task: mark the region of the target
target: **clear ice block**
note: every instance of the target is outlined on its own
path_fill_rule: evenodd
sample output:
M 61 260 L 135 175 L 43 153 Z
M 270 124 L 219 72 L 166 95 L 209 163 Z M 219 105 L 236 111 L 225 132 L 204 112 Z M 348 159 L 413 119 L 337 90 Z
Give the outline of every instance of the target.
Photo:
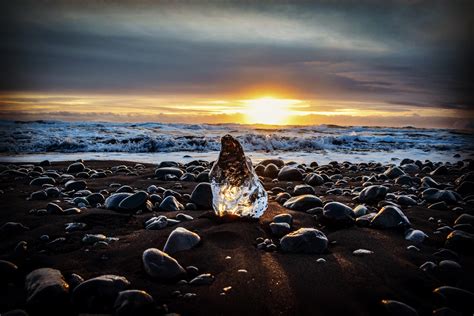
M 218 216 L 231 215 L 236 215 L 242 217 L 246 217 L 259 218 L 267 208 L 268 202 L 267 194 L 253 168 L 251 160 L 245 156 L 243 149 L 239 142 L 230 135 L 226 135 L 221 138 L 221 151 L 218 159 L 214 164 L 210 172 L 210 179 L 213 198 L 213 207 L 215 212 Z

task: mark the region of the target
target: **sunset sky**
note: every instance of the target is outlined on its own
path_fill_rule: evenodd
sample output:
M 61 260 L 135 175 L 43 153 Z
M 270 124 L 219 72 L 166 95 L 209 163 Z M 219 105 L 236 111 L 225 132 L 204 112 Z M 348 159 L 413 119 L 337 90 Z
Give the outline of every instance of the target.
M 472 1 L 386 1 L 346 2 L 341 1 L 301 2 L 294 6 L 287 2 L 208 2 L 88 1 L 18 1 L 7 6 L 5 0 L 0 9 L 0 64 L 2 71 L 0 82 L 0 119 L 29 120 L 43 119 L 64 120 L 146 121 L 200 123 L 332 124 L 474 128 L 472 65 L 474 24 L 472 14 L 474 6 Z

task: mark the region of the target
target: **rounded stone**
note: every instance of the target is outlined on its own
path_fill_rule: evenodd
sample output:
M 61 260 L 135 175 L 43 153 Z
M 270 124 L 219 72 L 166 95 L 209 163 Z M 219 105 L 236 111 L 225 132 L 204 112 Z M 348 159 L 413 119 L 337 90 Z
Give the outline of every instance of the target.
M 150 276 L 154 278 L 163 279 L 173 279 L 186 272 L 184 268 L 173 258 L 166 253 L 158 249 L 154 248 L 150 248 L 145 250 L 143 254 L 142 259 L 145 271 Z
M 284 236 L 280 241 L 281 249 L 286 252 L 314 253 L 318 253 L 319 254 L 323 252 L 327 249 L 328 241 L 327 237 L 320 231 L 316 229 L 312 228 L 301 228 Z
M 294 167 L 290 166 L 285 166 L 279 171 L 278 176 L 278 180 L 281 181 L 300 181 L 303 179 L 303 175 L 300 170 Z
M 118 206 L 118 209 L 129 212 L 131 211 L 135 211 L 143 207 L 148 198 L 148 193 L 144 191 L 139 191 L 121 200 L 121 201 Z
M 163 199 L 164 200 L 160 203 L 159 208 L 162 211 L 170 212 L 175 211 L 179 211 L 184 209 L 184 207 L 175 197 L 170 195 Z
M 191 195 L 191 202 L 192 202 L 200 209 L 204 209 L 208 210 L 212 209 L 212 193 L 211 184 L 206 182 L 200 182 L 194 189 Z
M 382 208 L 374 217 L 371 221 L 371 226 L 378 228 L 388 228 L 409 227 L 410 225 L 408 218 L 404 214 L 397 206 L 387 205 Z
M 119 292 L 114 304 L 114 315 L 119 316 L 146 315 L 152 315 L 156 314 L 154 301 L 152 296 L 146 292 L 141 290 L 127 290 Z
M 303 212 L 309 209 L 323 206 L 321 199 L 314 195 L 307 194 L 305 195 L 304 195 L 293 197 L 287 200 L 283 205 L 285 207 L 292 210 L 303 211 Z
M 182 227 L 178 227 L 172 231 L 167 240 L 163 249 L 163 251 L 169 254 L 173 254 L 180 251 L 187 250 L 191 249 L 199 243 L 201 239 L 199 235 L 187 229 Z

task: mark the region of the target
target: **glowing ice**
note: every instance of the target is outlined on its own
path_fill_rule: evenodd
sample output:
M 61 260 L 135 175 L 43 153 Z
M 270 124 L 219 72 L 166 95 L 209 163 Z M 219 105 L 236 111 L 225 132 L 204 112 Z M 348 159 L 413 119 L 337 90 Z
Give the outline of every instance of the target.
M 245 156 L 243 149 L 239 142 L 230 135 L 226 135 L 221 138 L 221 151 L 218 159 L 214 164 L 210 172 L 210 178 L 213 197 L 213 206 L 215 213 L 219 216 L 223 216 L 229 214 L 245 217 L 259 218 L 266 210 L 268 201 L 267 194 L 254 171 L 251 160 Z

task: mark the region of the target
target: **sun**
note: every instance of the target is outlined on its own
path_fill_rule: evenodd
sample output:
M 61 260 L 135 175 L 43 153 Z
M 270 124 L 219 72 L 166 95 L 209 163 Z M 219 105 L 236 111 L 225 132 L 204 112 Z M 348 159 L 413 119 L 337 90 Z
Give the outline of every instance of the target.
M 281 99 L 268 96 L 256 99 L 247 100 L 243 101 L 246 106 L 244 110 L 244 113 L 246 117 L 246 123 L 251 124 L 257 124 L 280 125 L 286 124 L 288 122 L 288 118 L 290 114 L 290 106 L 295 103 L 295 100 L 287 99 Z

